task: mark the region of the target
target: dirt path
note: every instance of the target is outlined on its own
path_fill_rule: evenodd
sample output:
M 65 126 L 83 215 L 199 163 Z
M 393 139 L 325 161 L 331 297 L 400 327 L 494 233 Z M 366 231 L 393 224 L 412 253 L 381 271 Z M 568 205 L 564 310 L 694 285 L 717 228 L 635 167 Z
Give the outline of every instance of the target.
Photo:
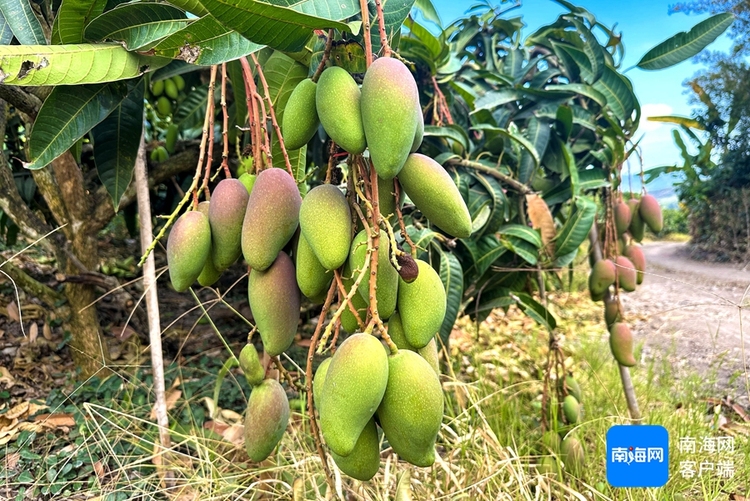
M 717 396 L 729 394 L 745 405 L 749 402 L 746 380 L 750 366 L 750 271 L 742 270 L 740 266 L 727 264 L 705 263 L 690 259 L 688 246 L 684 243 L 656 242 L 644 245 L 648 273 L 642 286 L 636 292 L 622 295 L 623 305 L 631 320 L 638 340 L 644 342 L 644 356 L 658 358 L 667 355 L 679 372 L 688 368 L 710 377 L 714 370 L 718 376 Z M 635 319 L 630 312 L 639 312 Z

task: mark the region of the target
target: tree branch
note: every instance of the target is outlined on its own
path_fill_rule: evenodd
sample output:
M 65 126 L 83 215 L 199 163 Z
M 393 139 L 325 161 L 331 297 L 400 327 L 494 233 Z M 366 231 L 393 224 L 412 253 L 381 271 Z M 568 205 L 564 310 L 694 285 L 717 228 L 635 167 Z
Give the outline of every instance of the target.
M 480 163 L 462 159 L 460 160 L 450 159 L 447 163 L 454 166 L 460 166 L 473 169 L 496 178 L 497 179 L 503 182 L 522 194 L 530 194 L 535 192 L 530 187 L 499 171 Z
M 31 94 L 16 86 L 0 85 L 0 99 L 6 101 L 20 111 L 34 119 L 42 105 L 42 100 L 33 94 Z
M 12 262 L 8 261 L 0 265 L 0 270 L 8 274 L 19 288 L 33 295 L 50 306 L 54 306 L 56 302 L 65 299 L 63 295 L 33 278 L 22 269 L 16 266 Z

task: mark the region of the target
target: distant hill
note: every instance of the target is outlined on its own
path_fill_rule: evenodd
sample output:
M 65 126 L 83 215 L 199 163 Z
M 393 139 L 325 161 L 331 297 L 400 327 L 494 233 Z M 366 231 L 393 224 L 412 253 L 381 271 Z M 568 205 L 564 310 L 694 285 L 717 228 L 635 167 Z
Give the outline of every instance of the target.
M 664 208 L 677 208 L 678 202 L 676 191 L 674 184 L 681 181 L 681 175 L 676 173 L 661 175 L 646 186 L 647 191 L 657 199 Z M 637 192 L 641 190 L 641 180 L 639 174 L 631 174 L 630 179 L 624 173 L 622 187 L 623 191 L 631 191 L 630 187 L 632 182 L 632 191 Z

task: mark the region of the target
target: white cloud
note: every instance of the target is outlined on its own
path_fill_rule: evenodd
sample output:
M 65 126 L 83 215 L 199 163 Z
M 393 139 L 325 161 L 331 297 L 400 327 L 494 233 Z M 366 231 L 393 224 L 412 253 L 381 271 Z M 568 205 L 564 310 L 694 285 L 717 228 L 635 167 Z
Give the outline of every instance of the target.
M 638 132 L 646 132 L 655 131 L 663 127 L 672 127 L 672 124 L 661 122 L 657 122 L 647 121 L 648 117 L 670 115 L 673 113 L 673 108 L 667 104 L 661 103 L 648 103 L 641 106 L 641 112 L 642 114 L 638 130 Z

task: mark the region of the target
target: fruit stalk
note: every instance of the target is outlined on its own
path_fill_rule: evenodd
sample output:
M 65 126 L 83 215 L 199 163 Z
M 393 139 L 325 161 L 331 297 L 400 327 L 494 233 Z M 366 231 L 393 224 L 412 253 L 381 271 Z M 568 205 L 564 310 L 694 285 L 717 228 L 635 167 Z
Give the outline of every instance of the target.
M 381 0 L 375 0 L 376 7 L 377 11 L 379 31 L 380 39 L 381 43 L 381 47 L 383 51 L 383 57 L 391 57 L 391 50 L 388 41 L 385 29 L 385 25 L 383 9 Z
M 436 125 L 441 126 L 443 125 L 443 120 L 449 124 L 453 124 L 454 122 L 447 103 L 445 96 L 440 89 L 435 76 L 432 76 L 432 81 L 435 93 L 434 96 L 435 103 L 433 105 L 434 116 L 437 115 Z
M 360 329 L 363 331 L 366 327 L 359 315 L 356 308 L 351 301 L 350 295 L 346 292 L 345 288 L 341 279 L 341 274 L 339 270 L 335 270 L 334 275 L 340 299 L 341 302 L 346 304 L 351 313 L 353 314 L 358 323 Z M 353 293 L 351 296 L 353 297 Z
M 315 72 L 311 78 L 312 81 L 317 83 L 318 80 L 324 69 L 330 55 L 330 49 L 331 51 L 334 35 L 334 29 L 329 29 L 327 39 L 322 58 Z
M 363 36 L 365 47 L 365 51 L 366 68 L 369 68 L 373 61 L 372 46 L 370 35 L 370 27 L 369 12 L 367 6 L 367 0 L 360 0 L 360 7 L 362 19 L 362 32 L 367 35 Z
M 228 133 L 228 117 L 226 97 L 226 84 L 227 80 L 226 63 L 222 63 L 221 101 L 221 105 L 223 117 L 222 139 L 223 143 L 222 160 L 221 167 L 224 171 L 226 178 L 232 178 L 228 163 L 229 148 Z
M 261 149 L 262 139 L 258 106 L 256 99 L 257 91 L 253 76 L 248 63 L 246 57 L 242 57 L 240 60 L 243 72 L 243 79 L 245 84 L 248 115 L 248 123 L 252 146 L 252 156 L 254 160 L 255 172 L 262 170 L 261 159 Z
M 214 65 L 211 67 L 210 80 L 208 89 L 206 114 L 209 120 L 208 127 L 208 146 L 207 161 L 203 180 L 202 189 L 204 192 L 205 200 L 210 200 L 210 192 L 208 184 L 210 178 L 211 166 L 213 157 L 214 137 L 214 125 L 215 109 L 214 96 L 218 66 Z M 197 191 L 194 195 L 194 206 L 197 207 Z
M 400 205 L 398 202 L 401 196 L 401 188 L 397 178 L 394 178 L 394 190 L 396 202 L 396 213 L 401 233 L 404 237 L 405 241 L 409 246 L 412 257 L 416 258 L 417 254 L 417 250 L 406 229 Z

